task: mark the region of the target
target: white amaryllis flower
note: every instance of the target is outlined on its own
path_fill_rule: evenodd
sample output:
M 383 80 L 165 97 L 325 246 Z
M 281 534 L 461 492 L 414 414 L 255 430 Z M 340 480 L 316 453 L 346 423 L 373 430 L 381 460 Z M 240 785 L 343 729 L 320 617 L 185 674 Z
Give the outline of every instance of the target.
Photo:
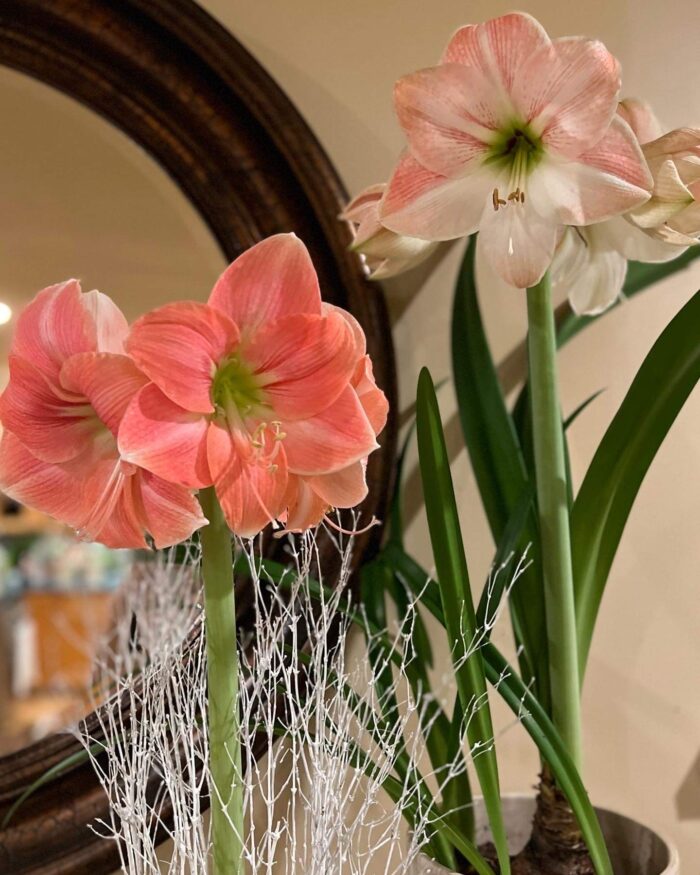
M 354 242 L 351 248 L 362 255 L 369 271 L 371 279 L 385 279 L 407 271 L 426 260 L 437 248 L 440 244 L 413 237 L 398 234 L 383 226 L 379 219 L 379 206 L 386 188 L 386 184 L 376 184 L 365 189 L 348 204 L 340 217 L 350 223 L 354 234 Z
M 534 286 L 549 266 L 565 225 L 581 226 L 609 219 L 646 202 L 653 183 L 637 139 L 627 123 L 616 113 L 620 83 L 618 62 L 600 42 L 577 37 L 551 40 L 535 18 L 515 12 L 479 25 L 460 28 L 450 42 L 439 65 L 404 77 L 395 86 L 396 111 L 409 145 L 391 178 L 378 215 L 383 225 L 399 234 L 434 241 L 454 239 L 479 231 L 479 245 L 497 274 L 516 287 Z
M 658 239 L 683 247 L 697 243 L 700 236 L 700 128 L 679 128 L 657 138 L 643 146 L 643 151 L 653 175 L 654 183 L 651 200 L 629 213 L 631 221 Z
M 682 129 L 661 136 L 661 126 L 650 107 L 643 101 L 628 99 L 620 103 L 618 111 L 638 137 L 654 178 L 653 194 L 651 199 L 625 216 L 581 228 L 571 228 L 566 230 L 556 251 L 552 266 L 552 279 L 555 289 L 563 287 L 574 311 L 579 314 L 595 315 L 610 307 L 620 296 L 626 276 L 628 260 L 652 263 L 669 261 L 682 254 L 689 245 L 697 242 L 700 231 L 700 206 L 694 199 L 700 195 L 700 130 Z

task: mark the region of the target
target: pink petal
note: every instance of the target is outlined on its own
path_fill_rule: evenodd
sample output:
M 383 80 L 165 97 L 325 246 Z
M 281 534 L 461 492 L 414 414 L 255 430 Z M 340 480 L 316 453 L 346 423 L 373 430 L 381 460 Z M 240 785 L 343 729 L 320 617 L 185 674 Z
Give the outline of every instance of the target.
M 46 288 L 38 294 L 19 316 L 12 341 L 10 352 L 30 362 L 50 379 L 55 380 L 62 364 L 66 358 L 77 353 L 95 350 L 97 339 L 95 325 L 89 311 L 84 305 L 79 281 L 73 279 Z
M 100 542 L 113 549 L 142 549 L 147 547 L 142 510 L 136 474 L 123 472 L 118 462 L 111 470 L 105 469 L 102 479 L 93 478 L 92 487 L 96 489 L 95 510 L 91 516 L 81 527 L 81 534 L 87 539 Z
M 274 465 L 257 461 L 254 457 L 244 458 L 237 450 L 228 430 L 216 421 L 209 426 L 207 445 L 209 464 L 213 477 L 217 495 L 228 524 L 232 531 L 242 537 L 253 537 L 281 514 L 283 510 L 287 486 L 287 467 L 284 449 L 279 450 Z
M 605 133 L 616 111 L 620 80 L 619 64 L 602 43 L 577 37 L 555 40 L 552 46 L 539 49 L 520 70 L 513 92 L 513 99 L 521 115 L 543 139 L 547 149 L 568 157 L 575 157 L 596 144 Z
M 177 302 L 157 309 L 140 318 L 133 326 L 127 344 L 128 351 L 137 364 L 160 389 L 175 403 L 193 412 L 208 413 L 214 410 L 211 398 L 212 377 L 217 366 L 236 345 L 239 338 L 238 328 L 227 316 L 210 306 L 196 302 Z
M 206 439 L 208 424 L 205 416 L 185 410 L 168 399 L 156 385 L 150 384 L 141 390 L 128 407 L 120 425 L 118 440 L 120 454 L 124 460 L 147 470 L 166 480 L 186 487 L 199 488 L 211 485 L 212 479 L 207 462 Z
M 546 31 L 532 16 L 516 12 L 496 18 L 479 25 L 470 25 L 460 28 L 451 39 L 442 58 L 442 63 L 456 63 L 479 68 L 490 75 L 494 81 L 500 83 L 503 89 L 510 91 L 524 62 L 539 48 L 551 44 Z
M 128 322 L 116 304 L 106 295 L 96 290 L 92 290 L 82 296 L 82 304 L 88 312 L 95 325 L 97 340 L 97 352 L 106 352 L 124 354 L 124 346 L 129 330 Z
M 290 471 L 309 476 L 337 471 L 369 455 L 377 446 L 374 431 L 354 390 L 348 386 L 334 403 L 317 415 L 307 419 L 283 423 L 283 430 L 286 435 L 283 442 Z
M 331 474 L 319 475 L 308 478 L 308 484 L 321 499 L 329 506 L 339 508 L 349 508 L 354 507 L 361 503 L 367 495 L 368 491 L 365 474 L 366 470 L 366 463 L 361 460 L 347 467 Z
M 376 435 L 382 431 L 386 423 L 389 407 L 387 399 L 382 390 L 377 387 L 374 377 L 372 363 L 370 357 L 366 355 L 358 363 L 352 383 L 364 411 L 367 416 Z
M 340 216 L 341 219 L 359 225 L 369 217 L 376 218 L 377 210 L 377 206 L 383 195 L 386 187 L 385 183 L 380 183 L 368 187 L 363 190 L 348 203 Z
M 350 313 L 344 309 L 323 301 L 322 308 L 322 313 L 324 316 L 334 312 L 345 320 L 352 331 L 355 347 L 354 354 L 357 361 L 366 354 L 366 337 L 363 329 L 358 320 Z
M 601 221 L 625 212 L 647 201 L 652 184 L 652 180 L 638 142 L 622 118 L 615 117 L 602 141 L 575 161 L 563 162 L 545 160 L 530 179 L 528 193 L 540 206 L 548 203 L 561 224 L 582 225 Z
M 279 234 L 261 241 L 238 257 L 224 272 L 215 285 L 209 299 L 209 304 L 226 314 L 246 333 L 264 323 L 293 314 L 320 314 L 321 300 L 317 275 L 306 246 L 293 234 Z
M 305 531 L 318 525 L 331 507 L 311 488 L 307 479 L 290 474 L 289 478 L 287 494 L 285 501 L 286 512 L 281 515 L 287 530 L 297 532 Z
M 478 244 L 494 271 L 506 282 L 518 288 L 526 288 L 534 285 L 540 280 L 550 264 L 555 249 L 557 234 L 557 225 L 536 212 L 532 206 L 532 198 L 529 193 L 525 204 L 511 204 L 497 211 L 487 211 L 479 233 Z
M 261 327 L 242 353 L 245 362 L 251 365 L 264 381 L 265 400 L 272 408 L 276 419 L 297 419 L 315 415 L 334 401 L 348 384 L 353 373 L 356 360 L 355 339 L 346 319 L 335 312 L 329 312 L 326 316 L 296 315 L 286 317 Z
M 663 134 L 663 130 L 650 105 L 644 101 L 632 98 L 626 98 L 619 103 L 617 112 L 630 127 L 641 144 L 648 143 L 658 138 Z
M 86 497 L 74 470 L 45 462 L 36 458 L 15 435 L 5 430 L 0 441 L 0 490 L 9 497 L 23 504 L 45 513 L 74 528 L 79 528 L 88 511 Z
M 60 375 L 61 384 L 66 390 L 86 397 L 94 409 L 97 416 L 110 430 L 116 436 L 122 418 L 131 400 L 149 381 L 128 356 L 120 354 L 88 352 L 73 356 L 64 363 Z
M 142 471 L 133 476 L 134 490 L 138 489 L 139 509 L 143 527 L 152 537 L 156 547 L 160 549 L 185 541 L 198 529 L 207 523 L 197 499 L 188 489 L 168 482 L 147 472 Z
M 503 126 L 513 114 L 509 100 L 500 95 L 480 69 L 454 64 L 446 64 L 407 75 L 397 82 L 394 89 L 394 99 L 397 115 L 407 137 L 411 154 L 422 165 L 434 173 L 450 177 L 462 174 L 483 161 L 495 131 Z
M 388 228 L 397 233 L 434 241 L 455 239 L 469 235 L 478 229 L 484 210 L 488 208 L 492 192 L 498 176 L 489 166 L 482 167 L 479 171 L 457 179 L 451 179 L 434 173 L 420 165 L 414 158 L 406 153 L 400 160 L 389 183 L 385 198 L 380 209 L 380 221 Z
M 54 387 L 50 385 L 39 370 L 23 358 L 11 354 L 9 360 L 10 380 L 2 398 L 2 421 L 5 428 L 13 432 L 29 449 L 34 455 L 46 462 L 65 462 L 78 456 L 91 447 L 100 428 L 100 423 L 87 401 L 79 397 L 68 400 L 57 393 Z

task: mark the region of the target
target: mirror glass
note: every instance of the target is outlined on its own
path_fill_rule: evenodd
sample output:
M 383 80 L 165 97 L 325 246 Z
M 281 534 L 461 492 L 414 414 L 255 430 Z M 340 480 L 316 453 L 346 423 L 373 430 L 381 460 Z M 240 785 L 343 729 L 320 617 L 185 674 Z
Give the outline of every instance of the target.
M 0 68 L 0 116 L 3 120 L 0 163 L 0 388 L 7 382 L 7 351 L 17 313 L 42 287 L 73 277 L 80 278 L 84 291 L 97 288 L 111 296 L 131 320 L 152 307 L 179 299 L 205 299 L 225 263 L 220 249 L 198 213 L 162 168 L 130 139 L 87 108 L 46 85 L 9 69 Z M 108 639 L 118 613 L 119 589 L 133 572 L 137 556 L 82 542 L 57 523 L 0 495 L 0 757 L 76 721 L 88 708 L 93 656 L 102 641 Z

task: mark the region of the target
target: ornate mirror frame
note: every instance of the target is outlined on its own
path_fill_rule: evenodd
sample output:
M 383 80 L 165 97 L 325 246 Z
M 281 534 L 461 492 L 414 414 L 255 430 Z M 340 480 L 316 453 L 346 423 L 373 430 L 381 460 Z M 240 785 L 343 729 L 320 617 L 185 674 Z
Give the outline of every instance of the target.
M 377 286 L 367 283 L 358 259 L 347 251 L 349 231 L 335 218 L 347 195 L 327 156 L 288 98 L 248 52 L 192 0 L 4 0 L 0 6 L 0 62 L 69 94 L 112 122 L 139 144 L 169 172 L 205 220 L 229 261 L 259 239 L 276 232 L 293 230 L 307 243 L 318 270 L 324 298 L 353 312 L 365 329 L 377 379 L 396 411 L 395 378 L 391 334 L 383 298 Z M 71 766 L 35 792 L 0 833 L 0 872 L 9 874 L 74 875 L 108 873 L 119 866 L 113 843 L 97 838 L 86 825 L 98 817 L 107 818 L 108 804 L 88 763 Z M 26 788 L 81 748 L 70 734 L 56 734 L 0 760 L 0 821 Z M 396 416 L 392 416 L 381 438 L 382 449 L 371 457 L 368 472 L 370 491 L 362 516 L 383 515 L 389 490 L 396 436 Z M 356 540 L 355 561 L 375 547 L 380 534 L 378 527 Z

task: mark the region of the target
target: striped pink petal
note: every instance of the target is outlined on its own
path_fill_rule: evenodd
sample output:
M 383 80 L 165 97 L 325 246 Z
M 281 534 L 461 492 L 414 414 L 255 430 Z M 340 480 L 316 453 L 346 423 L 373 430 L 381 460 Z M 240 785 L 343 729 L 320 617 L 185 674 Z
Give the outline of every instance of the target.
M 194 412 L 209 413 L 214 411 L 211 395 L 212 381 L 216 367 L 235 346 L 239 338 L 238 327 L 226 315 L 210 306 L 196 302 L 177 302 L 157 309 L 140 318 L 133 326 L 127 344 L 128 351 L 138 366 L 174 403 Z
M 209 299 L 209 305 L 228 315 L 245 334 L 264 323 L 284 317 L 299 314 L 320 315 L 321 301 L 317 275 L 306 246 L 293 234 L 278 234 L 264 240 L 247 250 L 226 269 L 215 285 Z

